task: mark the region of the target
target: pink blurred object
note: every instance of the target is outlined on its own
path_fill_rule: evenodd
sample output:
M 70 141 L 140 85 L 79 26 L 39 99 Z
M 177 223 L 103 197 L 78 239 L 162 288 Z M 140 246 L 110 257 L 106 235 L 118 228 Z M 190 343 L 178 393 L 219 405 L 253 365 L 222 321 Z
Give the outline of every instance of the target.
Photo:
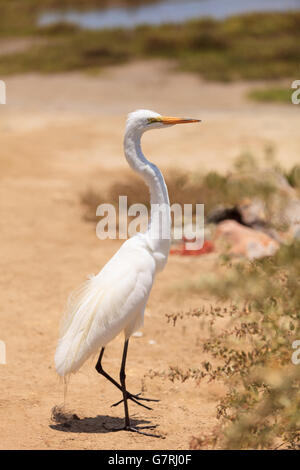
M 226 220 L 220 223 L 219 223 L 216 230 L 215 239 L 227 242 L 229 246 L 229 253 L 233 255 L 243 256 L 249 259 L 255 259 L 274 255 L 279 247 L 279 243 L 263 232 L 254 230 L 251 228 L 246 227 L 233 220 Z

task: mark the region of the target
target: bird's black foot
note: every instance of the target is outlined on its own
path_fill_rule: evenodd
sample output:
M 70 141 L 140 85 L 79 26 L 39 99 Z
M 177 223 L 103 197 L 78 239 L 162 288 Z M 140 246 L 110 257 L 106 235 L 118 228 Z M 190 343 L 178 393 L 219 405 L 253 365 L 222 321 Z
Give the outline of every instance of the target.
M 127 393 L 127 398 L 130 399 L 137 404 L 147 409 L 151 410 L 153 409 L 149 407 L 139 402 L 139 401 L 154 402 L 158 402 L 161 400 L 156 399 L 152 399 L 139 396 L 142 394 L 140 393 L 136 394 L 132 394 L 128 392 Z M 111 405 L 111 407 L 113 407 L 117 406 L 123 402 L 124 400 L 125 399 L 121 399 L 121 400 Z
M 113 428 L 107 427 L 104 422 L 103 427 L 106 429 L 112 432 L 125 431 L 135 432 L 144 435 L 157 438 L 161 438 L 164 439 L 165 437 L 160 435 L 146 432 L 142 431 L 145 429 L 154 429 L 158 426 L 157 425 L 153 425 L 145 426 L 134 427 L 130 425 L 126 425 L 122 427 L 118 428 Z

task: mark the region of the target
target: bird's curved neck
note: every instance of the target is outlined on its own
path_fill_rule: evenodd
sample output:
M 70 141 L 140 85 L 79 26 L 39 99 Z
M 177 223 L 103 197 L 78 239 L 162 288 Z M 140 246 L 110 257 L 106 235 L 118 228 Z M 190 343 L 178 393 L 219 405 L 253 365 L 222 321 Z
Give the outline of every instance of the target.
M 147 234 L 155 251 L 159 251 L 167 256 L 169 252 L 170 244 L 171 222 L 170 207 L 168 192 L 162 173 L 155 165 L 147 160 L 142 151 L 141 146 L 141 139 L 142 133 L 135 130 L 127 129 L 124 138 L 124 149 L 126 158 L 131 168 L 136 172 L 140 174 L 150 189 L 151 215 L 151 220 L 148 229 Z

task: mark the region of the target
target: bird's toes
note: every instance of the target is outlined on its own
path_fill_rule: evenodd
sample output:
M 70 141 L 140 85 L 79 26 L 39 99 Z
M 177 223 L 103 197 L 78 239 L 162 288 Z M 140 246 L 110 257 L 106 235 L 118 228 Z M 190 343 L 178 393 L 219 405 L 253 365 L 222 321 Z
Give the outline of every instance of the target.
M 128 393 L 129 397 L 130 398 L 132 399 L 133 398 L 137 400 L 152 402 L 157 402 L 161 401 L 159 399 L 155 399 L 143 397 L 139 396 L 141 395 L 141 391 L 140 393 L 136 394 L 137 395 Z
M 141 403 L 134 398 L 132 397 L 134 396 L 128 396 L 128 399 L 132 400 L 132 401 L 140 406 L 141 406 L 149 410 L 152 410 L 152 408 L 148 406 L 144 405 L 146 404 Z M 121 399 L 121 400 L 111 405 L 111 407 L 115 407 L 124 402 L 124 399 Z
M 156 425 L 150 425 L 152 426 L 135 427 L 129 426 L 125 426 L 125 430 L 138 433 L 146 436 L 158 438 L 165 439 L 165 437 L 161 435 L 157 434 L 150 433 L 142 431 L 145 429 L 153 429 L 157 427 Z

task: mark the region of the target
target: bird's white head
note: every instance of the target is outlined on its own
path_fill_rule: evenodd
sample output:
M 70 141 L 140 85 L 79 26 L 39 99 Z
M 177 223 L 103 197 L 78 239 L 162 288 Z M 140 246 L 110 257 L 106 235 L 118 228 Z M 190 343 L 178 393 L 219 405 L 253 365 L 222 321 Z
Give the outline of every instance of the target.
M 182 124 L 186 123 L 201 122 L 198 119 L 182 118 L 163 116 L 153 111 L 141 109 L 133 112 L 128 115 L 126 126 L 126 130 L 133 130 L 142 133 L 148 130 L 159 128 L 169 127 L 176 124 Z

